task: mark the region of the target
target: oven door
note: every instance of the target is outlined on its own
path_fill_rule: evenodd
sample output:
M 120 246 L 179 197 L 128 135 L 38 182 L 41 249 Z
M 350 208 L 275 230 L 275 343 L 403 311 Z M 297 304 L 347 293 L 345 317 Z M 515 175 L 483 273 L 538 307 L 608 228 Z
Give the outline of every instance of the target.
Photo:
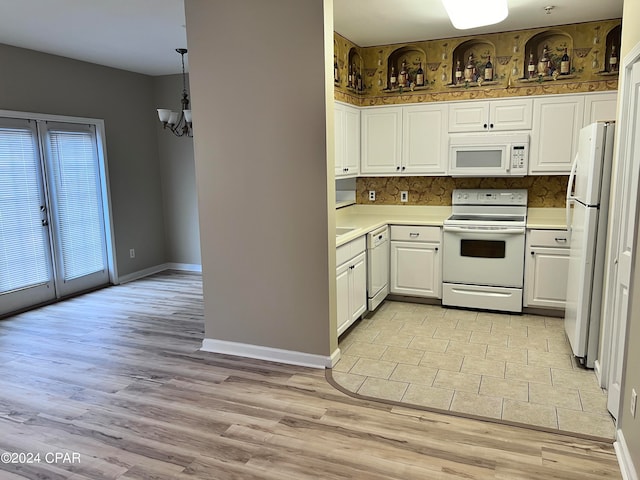
M 522 288 L 523 281 L 525 238 L 525 229 L 520 227 L 477 227 L 449 226 L 445 225 L 443 229 L 443 282 L 450 283 Z

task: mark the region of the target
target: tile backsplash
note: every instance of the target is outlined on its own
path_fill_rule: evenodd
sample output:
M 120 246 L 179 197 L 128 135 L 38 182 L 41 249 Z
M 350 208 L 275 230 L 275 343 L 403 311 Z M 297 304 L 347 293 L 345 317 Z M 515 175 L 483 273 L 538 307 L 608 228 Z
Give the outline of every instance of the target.
M 565 207 L 565 201 L 568 176 L 546 176 L 474 178 L 432 177 L 417 177 L 358 177 L 356 183 L 356 203 L 361 204 L 392 205 L 400 204 L 442 206 L 451 206 L 452 191 L 457 188 L 524 188 L 528 190 L 528 207 Z M 400 191 L 408 191 L 408 202 L 400 202 Z M 370 202 L 368 193 L 371 189 L 376 192 L 376 202 Z

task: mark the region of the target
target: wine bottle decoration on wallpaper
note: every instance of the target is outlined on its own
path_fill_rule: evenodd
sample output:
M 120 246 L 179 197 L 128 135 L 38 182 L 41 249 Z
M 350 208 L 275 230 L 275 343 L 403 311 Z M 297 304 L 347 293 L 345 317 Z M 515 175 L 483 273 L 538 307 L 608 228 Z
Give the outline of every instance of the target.
M 527 74 L 529 79 L 535 78 L 536 66 L 534 61 L 534 57 L 533 53 L 530 53 L 529 60 L 527 68 Z
M 347 86 L 348 88 L 352 88 L 353 86 L 353 73 L 351 64 L 349 64 L 348 71 L 348 79 Z
M 456 64 L 455 75 L 455 84 L 459 84 L 462 83 L 463 79 L 463 74 L 460 62 L 460 60 L 457 60 Z
M 493 81 L 493 75 L 494 77 L 493 69 L 493 65 L 491 61 L 491 56 L 488 56 L 488 60 L 485 66 L 484 73 L 484 80 L 487 81 Z
M 538 61 L 537 72 L 539 76 L 546 76 L 550 74 L 549 68 L 550 60 L 548 54 L 548 49 L 546 45 L 543 49 L 542 55 Z
M 611 53 L 609 57 L 609 71 L 612 72 L 618 72 L 619 67 L 618 60 L 618 55 L 616 50 L 616 45 L 612 45 L 611 49 Z
M 416 82 L 415 82 L 417 87 L 423 87 L 425 84 L 424 71 L 422 67 L 422 62 L 419 62 L 419 67 L 416 73 Z
M 354 61 L 352 68 L 352 73 L 353 71 L 352 78 L 352 88 L 355 89 L 357 88 L 357 69 L 356 64 Z
M 360 70 L 359 68 L 357 73 L 356 80 L 356 87 L 357 91 L 363 91 L 363 82 Z
M 339 83 L 339 70 L 338 66 L 337 59 L 334 59 L 334 83 Z
M 406 69 L 406 62 L 407 61 L 403 60 L 401 65 L 401 69 L 398 78 L 398 83 L 400 87 L 404 87 L 407 86 L 408 82 L 408 73 Z
M 560 75 L 569 75 L 570 73 L 570 58 L 568 55 L 568 50 L 565 46 L 564 51 L 564 52 L 561 58 L 560 69 Z
M 468 61 L 465 67 L 464 74 L 464 80 L 467 82 L 471 82 L 475 81 L 475 62 L 473 53 L 471 53 L 468 58 Z
M 397 86 L 397 78 L 394 65 L 393 67 L 392 65 L 391 70 L 389 85 L 390 90 L 391 89 L 395 89 Z

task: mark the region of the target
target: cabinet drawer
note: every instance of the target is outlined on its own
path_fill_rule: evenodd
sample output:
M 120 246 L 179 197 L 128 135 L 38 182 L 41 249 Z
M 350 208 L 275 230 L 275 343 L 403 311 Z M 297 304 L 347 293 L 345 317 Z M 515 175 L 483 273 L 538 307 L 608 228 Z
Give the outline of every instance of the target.
M 565 230 L 529 230 L 529 245 L 537 247 L 562 247 L 569 248 L 568 236 L 568 232 Z
M 359 254 L 365 251 L 366 247 L 366 240 L 364 236 L 362 236 L 346 244 L 341 246 L 336 249 L 336 266 L 339 266 L 353 258 Z
M 415 226 L 393 225 L 391 227 L 391 240 L 402 241 L 434 242 L 440 243 L 441 239 L 441 231 L 440 227 L 424 226 Z

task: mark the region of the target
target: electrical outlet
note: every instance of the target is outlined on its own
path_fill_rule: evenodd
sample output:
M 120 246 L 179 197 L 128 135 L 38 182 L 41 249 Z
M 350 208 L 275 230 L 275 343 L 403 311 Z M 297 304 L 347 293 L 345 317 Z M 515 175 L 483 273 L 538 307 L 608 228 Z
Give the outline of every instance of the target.
M 631 395 L 630 410 L 633 418 L 634 416 L 634 419 L 636 415 L 637 399 L 637 393 L 635 389 L 632 389 Z
M 135 249 L 131 248 L 133 249 L 130 249 L 129 254 L 130 252 L 130 258 L 135 258 Z
M 408 191 L 401 191 L 400 194 L 400 201 L 403 202 L 407 202 L 408 200 Z
M 369 193 L 369 201 L 375 201 L 376 197 L 376 192 L 374 190 L 370 190 Z

